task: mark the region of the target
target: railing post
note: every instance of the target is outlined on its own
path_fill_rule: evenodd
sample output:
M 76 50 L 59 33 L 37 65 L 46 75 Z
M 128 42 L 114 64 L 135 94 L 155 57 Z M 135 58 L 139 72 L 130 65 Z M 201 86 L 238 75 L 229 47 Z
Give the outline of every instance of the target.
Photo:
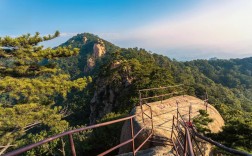
M 153 135 L 153 130 L 154 126 L 153 125 L 153 121 L 152 108 L 150 107 L 151 114 L 151 118 L 152 128 L 152 133 Z
M 141 91 L 139 91 L 139 101 L 141 109 L 142 115 L 142 120 L 144 124 L 144 120 L 143 109 L 142 104 Z
M 187 136 L 186 129 L 185 127 L 185 132 L 184 145 L 184 156 L 187 156 L 187 146 L 188 142 L 187 141 Z
M 178 101 L 176 101 L 177 109 L 177 126 L 178 124 L 178 112 L 179 114 L 178 105 Z
M 205 100 L 206 107 L 206 111 L 207 113 L 208 105 L 208 94 L 206 90 L 205 95 L 206 93 L 205 97 L 206 95 Z
M 76 156 L 76 153 L 73 139 L 72 134 L 67 135 L 69 136 L 69 139 L 71 147 L 72 155 L 75 156 Z
M 190 104 L 189 109 L 189 124 L 191 121 L 191 114 L 192 108 L 192 104 Z
M 171 137 L 172 140 L 173 132 L 174 122 L 174 118 L 175 118 L 173 114 L 172 126 Z
M 134 129 L 133 122 L 133 118 L 131 118 L 130 121 L 131 130 L 132 144 L 132 151 L 134 156 L 135 156 L 135 149 L 134 136 Z
M 187 152 L 189 156 L 194 156 L 194 149 L 193 151 L 191 136 L 188 128 L 186 128 L 186 133 L 187 139 L 186 137 L 187 141 L 187 151 L 189 152 Z M 201 151 L 200 148 L 199 151 Z
M 183 85 L 183 97 L 185 97 L 185 87 Z
M 206 113 L 208 110 L 208 102 L 206 100 Z

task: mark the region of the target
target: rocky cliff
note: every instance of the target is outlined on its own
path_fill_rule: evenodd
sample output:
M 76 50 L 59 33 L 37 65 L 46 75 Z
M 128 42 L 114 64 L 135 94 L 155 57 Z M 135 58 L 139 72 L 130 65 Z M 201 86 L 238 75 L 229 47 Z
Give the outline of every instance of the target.
M 91 55 L 87 60 L 86 67 L 85 65 L 84 72 L 87 72 L 93 69 L 96 63 L 95 63 L 97 59 L 100 59 L 104 54 L 105 56 L 106 50 L 105 45 L 103 41 L 99 39 L 98 38 L 98 43 L 94 43 L 93 47 L 93 51 Z
M 101 118 L 107 114 L 108 113 L 113 112 L 119 109 L 123 109 L 122 103 L 120 103 L 120 100 L 126 97 L 121 97 L 121 95 L 127 95 L 129 91 L 130 88 L 129 88 L 132 83 L 133 77 L 129 76 L 127 72 L 128 71 L 122 71 L 117 68 L 121 68 L 121 64 L 117 62 L 110 64 L 109 66 L 110 70 L 115 69 L 116 69 L 115 72 L 112 72 L 108 75 L 97 78 L 95 84 L 95 91 L 92 99 L 90 102 L 90 111 L 91 109 L 90 118 L 90 123 L 92 124 L 96 122 L 96 120 Z
M 160 101 L 148 104 L 152 107 L 154 130 L 154 135 L 159 136 L 166 138 L 170 138 L 171 134 L 172 120 L 174 114 L 176 117 L 176 110 L 177 106 L 176 102 L 178 102 L 179 111 L 182 115 L 185 121 L 188 120 L 188 116 L 189 106 L 192 105 L 192 112 L 191 117 L 193 118 L 200 114 L 198 111 L 202 109 L 205 110 L 206 107 L 204 101 L 201 100 L 195 97 L 186 95 L 187 96 L 176 96 L 169 99 L 165 100 L 161 103 Z M 216 109 L 212 105 L 208 104 L 208 113 L 210 118 L 214 120 L 208 126 L 212 133 L 216 133 L 222 130 L 222 126 L 224 126 L 224 121 L 222 117 Z M 137 115 L 134 121 L 134 134 L 136 134 L 144 125 L 142 121 L 141 110 L 139 106 L 138 106 L 132 110 L 131 115 L 135 114 Z M 143 142 L 147 135 L 151 129 L 151 121 L 144 115 L 145 123 L 147 126 L 144 131 L 140 135 L 140 136 L 136 138 L 135 142 L 138 146 L 142 141 Z M 123 124 L 120 141 L 123 142 L 131 138 L 131 132 L 130 128 L 129 121 L 128 121 Z M 132 144 L 121 147 L 119 153 L 127 153 L 132 151 Z M 206 146 L 205 155 L 209 155 L 211 150 L 211 146 Z M 142 109 L 150 116 L 149 108 L 145 105 Z M 146 143 L 142 149 L 152 148 L 150 143 Z M 169 149 L 169 147 L 166 148 Z

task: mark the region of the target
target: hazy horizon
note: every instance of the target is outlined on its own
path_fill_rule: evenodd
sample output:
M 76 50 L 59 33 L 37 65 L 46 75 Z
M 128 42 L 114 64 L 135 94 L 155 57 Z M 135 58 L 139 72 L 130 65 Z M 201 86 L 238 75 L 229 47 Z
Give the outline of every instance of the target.
M 126 1 L 82 0 L 84 1 L 77 0 L 69 1 L 65 0 L 59 1 L 39 0 L 35 1 L 29 0 L 24 1 L 18 0 L 0 0 L 0 10 L 5 13 L 0 15 L 0 19 L 5 22 L 0 25 L 0 36 L 17 36 L 22 34 L 39 32 L 42 34 L 49 34 L 57 30 L 61 31 L 61 36 L 57 39 L 44 44 L 47 46 L 57 46 L 78 33 L 89 32 L 95 34 L 104 39 L 109 41 L 118 46 L 126 48 L 131 47 L 138 47 L 179 60 L 206 59 L 214 57 L 223 59 L 236 58 L 240 58 L 252 56 L 252 17 L 250 16 L 252 12 L 252 1 L 248 0 L 222 0 L 224 1 L 213 0 L 195 1 L 197 0 L 181 1 L 176 1 L 160 0 L 156 1 L 146 0 L 141 0 L 137 1 L 131 0 Z

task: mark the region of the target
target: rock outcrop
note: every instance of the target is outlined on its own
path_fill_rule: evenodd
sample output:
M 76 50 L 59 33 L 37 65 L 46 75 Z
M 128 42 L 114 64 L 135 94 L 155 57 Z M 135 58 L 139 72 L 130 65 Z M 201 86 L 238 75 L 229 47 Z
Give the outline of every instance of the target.
M 120 96 L 122 95 L 126 95 L 130 92 L 129 90 L 130 86 L 132 83 L 133 78 L 128 75 L 127 73 L 120 71 L 114 75 L 112 74 L 106 77 L 100 77 L 96 80 L 95 85 L 96 83 L 96 89 L 94 93 L 94 95 L 90 103 L 90 111 L 91 109 L 90 118 L 90 124 L 95 124 L 96 120 L 101 118 L 106 115 L 106 114 L 122 108 L 122 103 L 120 103 L 120 99 L 125 98 Z
M 121 61 L 116 61 L 111 64 L 111 68 L 109 69 L 114 69 L 120 66 L 121 65 Z
M 83 38 L 83 43 L 86 44 L 88 39 L 87 38 L 85 35 Z
M 106 52 L 105 46 L 104 45 L 102 41 L 99 42 L 101 43 L 95 43 L 93 47 L 93 57 L 96 59 L 102 57 Z
M 98 43 L 95 43 L 93 46 L 93 52 L 91 56 L 87 59 L 86 68 L 85 66 L 84 71 L 85 73 L 92 70 L 93 69 L 95 65 L 95 61 L 103 56 L 106 52 L 106 48 L 104 42 L 102 40 L 98 39 Z M 85 42 L 86 44 L 87 39 L 85 36 L 83 39 L 84 44 Z
M 91 69 L 92 70 L 95 65 L 95 61 L 91 56 L 87 61 L 87 65 L 88 69 Z
M 170 138 L 171 134 L 172 121 L 173 115 L 176 115 L 176 109 L 177 107 L 176 102 L 179 102 L 179 110 L 185 120 L 188 120 L 188 113 L 190 104 L 192 104 L 192 112 L 191 117 L 194 118 L 199 114 L 198 110 L 203 109 L 203 111 L 206 107 L 203 101 L 195 97 L 186 95 L 184 96 L 178 96 L 165 100 L 161 103 L 160 101 L 151 103 L 149 104 L 152 108 L 154 128 L 154 134 L 166 138 Z M 223 125 L 224 127 L 224 120 L 216 109 L 208 103 L 208 111 L 209 117 L 213 119 L 213 122 L 208 125 L 209 129 L 214 133 L 220 132 Z M 137 115 L 134 120 L 134 134 L 136 134 L 144 125 L 142 121 L 141 108 L 138 106 L 132 110 L 131 115 L 135 114 Z M 136 138 L 135 143 L 140 144 L 146 137 L 146 133 L 150 132 L 151 126 L 151 121 L 145 115 L 144 119 L 147 126 L 144 131 Z M 122 130 L 120 141 L 123 142 L 131 138 L 131 132 L 129 128 L 129 121 L 124 123 Z M 127 153 L 132 151 L 132 145 L 128 144 L 120 148 L 119 153 Z M 150 116 L 149 108 L 145 105 L 142 109 Z M 142 149 L 150 148 L 152 146 L 147 142 Z

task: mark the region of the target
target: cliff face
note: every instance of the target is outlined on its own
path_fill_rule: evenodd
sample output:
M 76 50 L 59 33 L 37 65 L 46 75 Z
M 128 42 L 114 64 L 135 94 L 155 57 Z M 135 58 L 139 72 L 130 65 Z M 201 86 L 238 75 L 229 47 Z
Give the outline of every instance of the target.
M 106 53 L 105 48 L 105 47 L 102 41 L 99 43 L 95 43 L 93 47 L 93 57 L 96 58 L 100 58 L 101 57 Z
M 70 60 L 61 60 L 60 64 L 66 72 L 70 73 L 72 77 L 76 78 L 86 76 L 92 76 L 93 81 L 90 85 L 90 89 L 87 89 L 89 93 L 86 104 L 90 109 L 90 113 L 87 109 L 88 115 L 90 118 L 90 123 L 95 123 L 97 119 L 101 118 L 108 113 L 112 112 L 120 107 L 119 101 L 121 97 L 122 93 L 127 94 L 128 88 L 132 82 L 132 78 L 125 72 L 119 71 L 121 72 L 116 73 L 120 67 L 121 63 L 120 59 L 116 60 L 110 59 L 110 54 L 117 52 L 120 48 L 107 41 L 102 39 L 95 35 L 88 33 L 83 33 L 75 36 L 71 38 L 66 42 L 60 45 L 62 47 L 66 46 L 70 46 L 74 48 L 80 48 L 79 56 L 74 57 Z M 108 65 L 108 70 L 106 70 L 108 74 L 111 70 L 115 70 L 115 73 L 103 75 L 99 73 L 105 73 L 105 69 L 100 66 Z M 109 59 L 109 62 L 105 61 Z
M 86 67 L 85 65 L 84 72 L 86 72 L 91 71 L 94 67 L 96 63 L 95 63 L 97 59 L 101 58 L 104 54 L 105 56 L 106 50 L 106 49 L 105 45 L 102 40 L 99 40 L 98 38 L 98 43 L 94 43 L 93 47 L 93 51 L 92 54 L 87 60 Z M 84 39 L 84 44 L 87 41 L 87 39 L 86 41 L 84 37 L 83 41 Z
M 83 42 L 85 45 L 87 41 L 87 37 L 85 35 L 83 38 Z
M 95 61 L 91 56 L 87 61 L 87 69 L 92 69 L 95 65 Z
M 109 76 L 105 77 L 100 77 L 96 80 L 95 84 L 96 84 L 95 88 L 96 88 L 92 99 L 90 102 L 90 111 L 91 109 L 90 118 L 90 124 L 95 124 L 96 120 L 101 118 L 106 115 L 106 114 L 114 111 L 120 107 L 120 99 L 122 94 L 129 92 L 129 88 L 132 82 L 133 78 L 128 75 L 128 74 L 124 72 L 120 72 L 119 74 L 113 74 Z M 118 63 L 117 65 L 117 69 L 119 67 Z

